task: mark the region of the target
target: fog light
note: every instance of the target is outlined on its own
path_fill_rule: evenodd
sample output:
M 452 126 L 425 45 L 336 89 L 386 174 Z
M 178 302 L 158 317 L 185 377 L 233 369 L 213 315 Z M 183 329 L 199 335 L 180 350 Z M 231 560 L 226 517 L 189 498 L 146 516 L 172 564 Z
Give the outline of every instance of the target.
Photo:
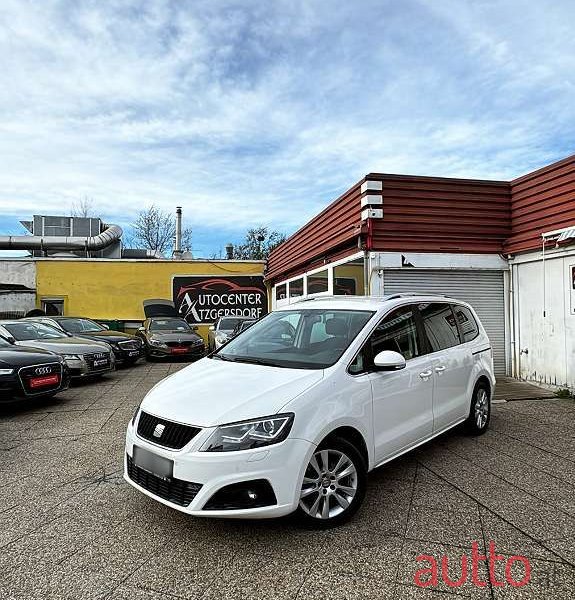
M 234 510 L 256 508 L 271 506 L 277 504 L 277 500 L 271 484 L 266 480 L 260 479 L 228 485 L 217 491 L 208 501 L 204 506 L 202 510 Z

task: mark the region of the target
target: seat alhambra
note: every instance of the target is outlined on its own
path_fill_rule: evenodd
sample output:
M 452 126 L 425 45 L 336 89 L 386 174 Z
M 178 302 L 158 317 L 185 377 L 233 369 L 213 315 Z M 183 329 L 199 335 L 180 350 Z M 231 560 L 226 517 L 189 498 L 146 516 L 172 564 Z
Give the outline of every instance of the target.
M 317 297 L 279 308 L 251 326 L 212 354 L 161 381 L 145 397 L 127 428 L 125 455 L 125 478 L 134 488 L 171 507 L 196 516 L 251 518 L 275 517 L 297 512 L 301 519 L 321 527 L 339 524 L 355 513 L 364 498 L 368 472 L 462 423 L 471 435 L 483 434 L 489 425 L 491 400 L 495 383 L 490 342 L 474 310 L 465 303 L 439 296 L 407 294 L 379 297 Z

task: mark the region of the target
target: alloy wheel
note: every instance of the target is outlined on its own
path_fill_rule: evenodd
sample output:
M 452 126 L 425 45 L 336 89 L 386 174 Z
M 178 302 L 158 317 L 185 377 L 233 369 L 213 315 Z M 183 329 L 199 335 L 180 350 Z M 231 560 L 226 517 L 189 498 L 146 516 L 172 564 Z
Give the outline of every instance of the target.
M 483 429 L 487 422 L 489 414 L 489 398 L 488 393 L 485 389 L 481 388 L 477 391 L 477 395 L 474 409 L 474 413 L 476 425 L 479 430 Z
M 347 510 L 356 495 L 358 488 L 358 475 L 356 467 L 351 459 L 341 451 L 332 449 L 322 449 L 315 452 L 310 460 L 304 476 L 300 496 L 300 508 L 311 517 L 325 520 L 333 518 Z

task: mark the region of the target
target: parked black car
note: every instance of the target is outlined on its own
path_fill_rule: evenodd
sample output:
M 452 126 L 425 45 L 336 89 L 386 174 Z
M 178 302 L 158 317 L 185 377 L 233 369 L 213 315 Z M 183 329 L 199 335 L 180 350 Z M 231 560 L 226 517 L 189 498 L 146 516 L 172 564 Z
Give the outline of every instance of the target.
M 0 336 L 0 404 L 10 403 L 27 398 L 42 397 L 50 397 L 68 388 L 70 379 L 69 371 L 63 359 L 54 353 L 33 348 L 17 346 Z
M 58 316 L 39 316 L 35 317 L 29 317 L 25 320 L 31 320 L 49 325 L 72 335 L 94 341 L 105 342 L 111 346 L 116 360 L 116 364 L 123 364 L 127 365 L 134 364 L 137 360 L 145 355 L 145 349 L 141 340 L 137 337 L 121 332 L 113 331 L 91 319 L 80 317 Z

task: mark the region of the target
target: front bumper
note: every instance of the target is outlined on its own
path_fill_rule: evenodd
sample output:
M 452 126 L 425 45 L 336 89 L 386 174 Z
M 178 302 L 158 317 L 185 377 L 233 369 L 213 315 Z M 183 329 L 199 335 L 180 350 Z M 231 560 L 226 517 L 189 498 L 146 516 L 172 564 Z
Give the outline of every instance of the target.
M 142 345 L 139 349 L 125 349 L 121 347 L 114 347 L 112 348 L 115 358 L 116 364 L 122 364 L 135 362 L 141 358 L 145 357 L 145 350 Z
M 124 466 L 124 477 L 126 481 L 141 492 L 170 507 L 194 516 L 232 518 L 251 518 L 255 519 L 279 517 L 293 512 L 299 504 L 299 491 L 304 471 L 314 448 L 313 444 L 305 440 L 289 438 L 280 444 L 255 450 L 215 453 L 197 451 L 214 430 L 213 428 L 205 429 L 185 447 L 181 450 L 175 451 L 160 447 L 137 436 L 131 422 L 127 430 Z M 133 457 L 134 444 L 158 455 L 174 461 L 173 478 L 180 483 L 192 482 L 201 486 L 187 506 L 168 501 L 130 479 L 127 462 Z M 206 504 L 216 492 L 229 485 L 256 480 L 266 480 L 271 486 L 276 498 L 276 504 L 257 508 L 222 510 L 203 510 Z
M 66 364 L 68 367 L 70 375 L 73 379 L 78 378 L 94 377 L 114 371 L 115 367 L 115 361 L 114 354 L 110 353 L 110 361 L 107 366 L 91 368 L 84 359 L 79 360 L 65 359 Z
M 70 373 L 67 366 L 63 363 L 60 375 L 60 384 L 56 387 L 52 386 L 46 389 L 39 388 L 37 391 L 27 391 L 17 372 L 11 375 L 0 376 L 0 404 L 5 403 L 10 403 L 17 400 L 34 399 L 48 396 L 52 396 L 68 389 L 70 382 Z
M 157 358 L 176 358 L 180 357 L 191 358 L 201 358 L 205 356 L 206 352 L 205 346 L 203 345 L 185 347 L 181 349 L 172 347 L 159 347 L 150 345 L 148 348 L 148 355 Z

